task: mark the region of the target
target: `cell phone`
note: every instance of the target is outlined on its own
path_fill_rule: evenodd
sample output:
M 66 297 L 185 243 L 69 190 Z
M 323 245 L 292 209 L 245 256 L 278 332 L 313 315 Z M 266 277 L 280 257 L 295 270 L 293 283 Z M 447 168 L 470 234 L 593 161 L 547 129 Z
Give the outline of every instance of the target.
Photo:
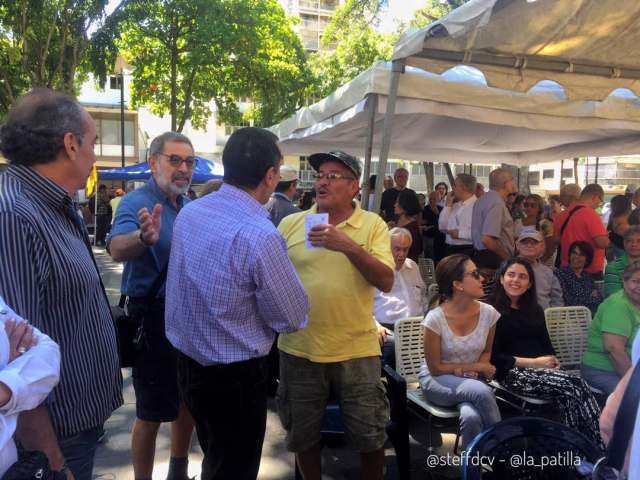
M 464 378 L 468 378 L 477 379 L 478 377 L 477 373 L 473 372 L 463 372 L 463 376 Z

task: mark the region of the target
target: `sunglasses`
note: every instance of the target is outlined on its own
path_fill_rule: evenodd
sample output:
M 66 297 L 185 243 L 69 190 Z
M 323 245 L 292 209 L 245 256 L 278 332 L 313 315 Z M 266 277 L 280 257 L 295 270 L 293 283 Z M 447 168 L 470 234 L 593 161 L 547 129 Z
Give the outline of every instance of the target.
M 469 272 L 465 272 L 465 276 L 467 275 L 472 277 L 477 280 L 481 280 L 483 277 L 482 273 L 478 270 L 476 268 L 476 270 Z
M 182 158 L 181 156 L 173 154 L 169 155 L 159 152 L 158 154 L 163 156 L 167 158 L 171 166 L 176 167 L 174 168 L 179 168 L 183 162 L 190 170 L 194 167 L 198 160 L 194 157 L 190 157 Z

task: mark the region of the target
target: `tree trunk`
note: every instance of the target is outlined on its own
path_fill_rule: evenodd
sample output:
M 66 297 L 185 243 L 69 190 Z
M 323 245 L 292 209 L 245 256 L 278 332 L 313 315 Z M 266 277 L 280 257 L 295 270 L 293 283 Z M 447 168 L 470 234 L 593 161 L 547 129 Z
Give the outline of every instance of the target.
M 578 184 L 578 164 L 579 158 L 575 157 L 573 159 L 574 181 L 574 183 Z

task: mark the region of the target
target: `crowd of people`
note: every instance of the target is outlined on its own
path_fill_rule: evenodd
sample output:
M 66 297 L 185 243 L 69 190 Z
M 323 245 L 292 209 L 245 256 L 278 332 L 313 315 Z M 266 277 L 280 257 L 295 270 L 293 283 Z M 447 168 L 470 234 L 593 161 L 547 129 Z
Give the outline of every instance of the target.
M 284 165 L 277 138 L 267 130 L 248 127 L 233 132 L 223 150 L 224 181 L 207 184 L 199 197 L 190 191 L 196 156 L 189 137 L 169 131 L 153 139 L 147 152 L 152 176 L 145 185 L 122 196 L 107 214 L 113 214 L 104 241 L 113 261 L 124 262 L 121 303 L 128 317 L 137 323 L 132 377 L 137 404 L 131 439 L 131 459 L 136 480 L 152 479 L 157 435 L 161 423 L 171 422 L 171 458 L 167 480 L 187 480 L 189 449 L 194 428 L 204 455 L 201 479 L 255 479 L 260 465 L 274 365 L 278 365 L 276 403 L 289 451 L 294 452 L 304 479 L 321 479 L 321 426 L 328 401 L 339 403 L 346 436 L 360 455 L 363 479 L 382 479 L 389 405 L 381 377 L 382 362 L 393 364 L 392 332 L 398 319 L 423 315 L 425 359 L 419 378 L 425 397 L 435 403 L 459 408 L 463 449 L 477 434 L 502 418 L 492 389 L 485 381 L 495 379 L 514 392 L 558 402 L 565 423 L 602 445 L 598 424 L 600 411 L 589 385 L 610 393 L 627 380 L 638 353 L 630 351 L 640 324 L 640 229 L 633 225 L 633 212 L 617 199 L 605 224 L 597 212 L 605 197 L 600 185 L 567 185 L 546 205 L 541 196 L 517 194 L 512 175 L 506 168 L 491 171 L 487 192 L 471 174 L 457 174 L 450 189 L 444 182 L 422 197 L 408 187 L 409 171 L 401 168 L 385 180 L 380 213 L 361 208 L 359 199 L 361 161 L 341 151 L 317 153 L 307 158 L 315 172 L 313 192 L 306 192 L 296 205 L 298 172 Z M 0 337 L 0 414 L 6 428 L 0 431 L 0 473 L 16 465 L 22 451 L 42 451 L 51 468 L 70 479 L 91 480 L 95 450 L 107 419 L 123 402 L 117 331 L 86 229 L 75 202 L 95 162 L 96 127 L 90 116 L 73 98 L 42 88 L 18 100 L 0 131 L 0 150 L 11 165 L 0 177 L 0 317 L 5 327 Z M 594 313 L 580 378 L 561 370 L 544 323 L 544 308 L 562 305 L 587 305 Z M 417 262 L 421 256 L 434 259 L 440 302 L 429 305 Z M 623 241 L 605 268 L 605 252 L 619 235 Z M 104 203 L 108 195 L 99 190 L 96 202 Z M 604 279 L 604 301 L 597 284 Z

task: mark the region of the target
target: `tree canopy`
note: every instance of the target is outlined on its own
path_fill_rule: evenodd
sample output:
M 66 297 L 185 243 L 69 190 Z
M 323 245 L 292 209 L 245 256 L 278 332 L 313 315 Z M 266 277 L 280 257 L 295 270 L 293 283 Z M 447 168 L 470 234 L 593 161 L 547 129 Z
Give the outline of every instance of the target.
M 196 127 L 204 127 L 211 114 L 209 106 L 211 99 L 216 103 L 219 123 L 238 124 L 244 119 L 235 101 L 240 97 L 250 97 L 254 107 L 244 116 L 251 115 L 255 125 L 267 125 L 291 113 L 302 104 L 305 89 L 310 79 L 301 42 L 293 30 L 293 24 L 276 0 L 151 0 L 129 5 L 130 14 L 122 29 L 122 38 L 119 44 L 122 54 L 132 68 L 132 97 L 134 105 L 146 105 L 156 114 L 171 114 L 173 130 L 181 131 L 188 119 Z

